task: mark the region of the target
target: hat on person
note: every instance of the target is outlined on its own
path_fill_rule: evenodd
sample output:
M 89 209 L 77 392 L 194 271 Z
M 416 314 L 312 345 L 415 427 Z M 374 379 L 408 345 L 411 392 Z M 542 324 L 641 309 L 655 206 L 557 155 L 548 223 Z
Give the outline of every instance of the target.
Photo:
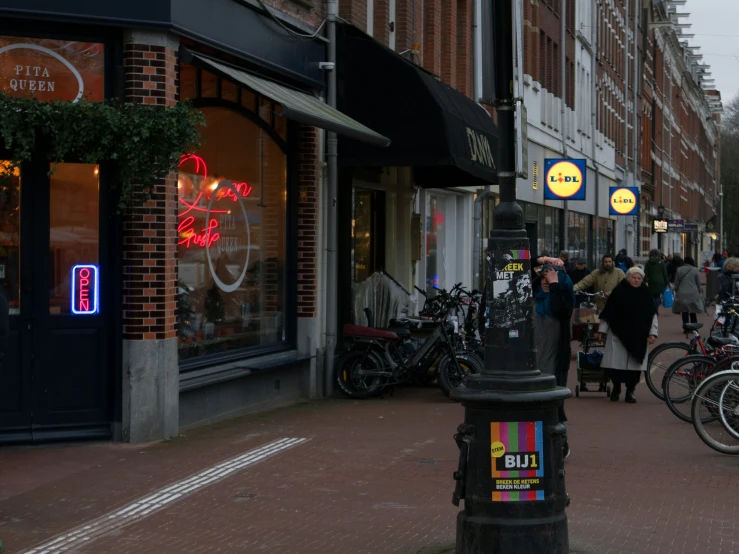
M 639 274 L 643 279 L 645 276 L 645 274 L 643 270 L 636 266 L 629 268 L 627 272 L 626 273 L 626 277 L 627 279 L 634 274 Z

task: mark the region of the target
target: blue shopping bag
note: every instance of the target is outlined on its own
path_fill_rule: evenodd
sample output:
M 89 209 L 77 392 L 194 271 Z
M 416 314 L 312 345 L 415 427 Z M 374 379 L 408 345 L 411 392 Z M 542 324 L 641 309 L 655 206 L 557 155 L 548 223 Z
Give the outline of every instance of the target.
M 674 296 L 672 290 L 668 287 L 667 287 L 663 294 L 663 306 L 666 308 L 671 308 L 673 304 L 674 298 Z

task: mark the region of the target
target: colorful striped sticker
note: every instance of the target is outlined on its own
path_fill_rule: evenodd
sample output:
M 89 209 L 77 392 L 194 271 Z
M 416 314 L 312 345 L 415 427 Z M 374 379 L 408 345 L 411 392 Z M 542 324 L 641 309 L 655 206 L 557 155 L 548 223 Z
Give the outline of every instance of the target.
M 543 424 L 539 422 L 491 422 L 491 461 L 492 483 L 492 502 L 544 501 L 544 491 Z
M 511 253 L 514 259 L 519 260 L 529 260 L 530 258 L 530 251 L 528 250 L 511 250 Z

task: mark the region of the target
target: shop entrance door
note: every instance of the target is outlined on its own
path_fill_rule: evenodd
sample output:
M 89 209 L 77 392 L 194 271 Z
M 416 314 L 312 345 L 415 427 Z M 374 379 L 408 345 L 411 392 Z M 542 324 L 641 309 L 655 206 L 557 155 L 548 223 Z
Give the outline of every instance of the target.
M 58 164 L 49 176 L 49 165 L 27 164 L 11 178 L 0 180 L 0 280 L 9 305 L 10 333 L 5 357 L 0 373 L 0 443 L 90 438 L 108 438 L 111 433 L 111 364 L 107 363 L 108 346 L 106 312 L 100 304 L 100 273 L 107 265 L 102 246 L 105 237 L 99 190 L 97 165 Z

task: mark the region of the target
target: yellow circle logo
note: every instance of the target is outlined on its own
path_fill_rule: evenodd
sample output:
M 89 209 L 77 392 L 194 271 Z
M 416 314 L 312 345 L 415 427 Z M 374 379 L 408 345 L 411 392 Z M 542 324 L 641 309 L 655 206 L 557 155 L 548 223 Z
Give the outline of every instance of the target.
M 637 203 L 637 199 L 634 193 L 630 190 L 626 188 L 621 188 L 614 191 L 610 198 L 611 208 L 618 214 L 624 215 L 631 213 L 636 207 Z
M 494 458 L 500 458 L 505 454 L 506 450 L 505 446 L 501 441 L 496 441 L 491 444 L 491 456 Z
M 555 196 L 563 198 L 570 198 L 579 192 L 583 185 L 583 176 L 581 171 L 576 164 L 568 161 L 561 161 L 551 166 L 545 177 L 549 189 Z

